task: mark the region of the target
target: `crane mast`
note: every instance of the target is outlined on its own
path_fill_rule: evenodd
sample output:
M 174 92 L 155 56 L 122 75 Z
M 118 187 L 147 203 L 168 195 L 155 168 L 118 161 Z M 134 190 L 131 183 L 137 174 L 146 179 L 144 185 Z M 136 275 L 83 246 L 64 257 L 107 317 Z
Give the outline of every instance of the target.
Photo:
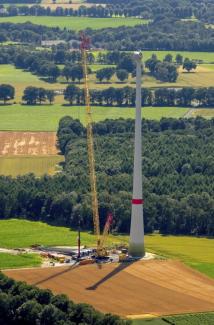
M 92 119 L 92 115 L 90 101 L 89 82 L 88 78 L 87 59 L 87 50 L 89 49 L 90 41 L 83 33 L 80 34 L 81 44 L 80 46 L 82 58 L 82 63 L 84 78 L 85 106 L 86 104 L 86 116 L 87 138 L 88 160 L 89 166 L 90 184 L 91 188 L 92 206 L 93 217 L 94 229 L 95 234 L 97 237 L 97 252 L 99 255 L 100 247 L 100 230 L 99 215 L 98 204 L 97 191 L 96 176 L 95 169 L 94 146 L 93 138 Z

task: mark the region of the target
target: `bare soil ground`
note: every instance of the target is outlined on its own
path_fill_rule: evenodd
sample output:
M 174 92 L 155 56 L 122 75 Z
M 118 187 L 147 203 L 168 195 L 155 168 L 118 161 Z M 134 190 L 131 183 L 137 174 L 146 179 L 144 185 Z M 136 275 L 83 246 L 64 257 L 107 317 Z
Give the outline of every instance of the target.
M 152 314 L 153 315 L 164 315 L 208 311 L 214 311 L 214 281 L 187 267 L 180 262 L 172 260 L 162 261 L 141 261 L 130 264 L 111 264 L 103 265 L 101 269 L 94 265 L 48 268 L 40 268 L 23 270 L 15 270 L 3 271 L 10 277 L 36 285 L 42 288 L 49 288 L 56 293 L 64 293 L 76 302 L 83 302 L 91 304 L 97 309 L 103 312 L 110 312 L 124 316 Z
M 12 156 L 27 155 L 36 156 L 51 155 L 55 155 L 58 153 L 58 149 L 56 147 L 56 132 L 12 132 L 0 131 L 0 156 Z

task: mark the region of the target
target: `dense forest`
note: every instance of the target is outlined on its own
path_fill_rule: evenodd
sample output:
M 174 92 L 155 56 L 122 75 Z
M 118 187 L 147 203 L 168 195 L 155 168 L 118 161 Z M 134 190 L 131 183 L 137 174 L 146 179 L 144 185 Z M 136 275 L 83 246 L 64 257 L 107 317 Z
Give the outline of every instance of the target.
M 123 320 L 116 316 L 109 314 L 103 314 L 95 310 L 92 306 L 85 304 L 76 304 L 69 300 L 65 294 L 53 295 L 51 291 L 47 289 L 39 289 L 38 287 L 29 285 L 23 282 L 18 282 L 0 273 L 0 324 L 5 325 L 22 325 L 26 324 L 37 325 L 70 325 L 81 324 L 88 325 L 86 324 L 103 325 L 128 325 L 132 322 Z
M 87 34 L 92 38 L 92 46 L 98 48 L 103 48 L 109 50 L 134 50 L 138 49 L 147 50 L 177 50 L 181 51 L 185 50 L 192 51 L 206 51 L 210 52 L 214 51 L 214 29 L 207 27 L 202 23 L 197 21 L 183 21 L 168 17 L 162 17 L 164 18 L 145 25 L 139 24 L 134 27 L 127 27 L 109 28 L 97 30 L 87 29 Z M 75 31 L 56 28 L 49 28 L 44 26 L 36 25 L 29 23 L 20 24 L 4 23 L 0 23 L 0 41 L 3 41 L 7 40 L 28 43 L 40 44 L 43 39 L 62 39 L 66 41 L 79 39 L 79 35 Z
M 91 36 L 93 44 L 97 47 L 102 47 L 109 50 L 134 50 L 138 49 L 151 50 L 172 50 L 205 51 L 214 51 L 214 29 L 205 27 L 203 23 L 192 21 L 177 21 L 172 18 L 166 17 L 158 21 L 152 22 L 147 25 L 138 25 L 134 27 L 128 27 L 108 28 L 104 30 L 88 30 L 88 34 Z
M 143 136 L 143 183 L 145 203 L 144 207 L 145 229 L 147 233 L 157 230 L 164 234 L 214 235 L 214 202 L 213 198 L 214 190 L 214 165 L 213 161 L 214 143 L 214 120 L 206 120 L 202 118 L 190 119 L 176 119 L 164 118 L 159 122 L 142 120 Z M 59 148 L 65 156 L 64 172 L 53 177 L 45 176 L 39 179 L 32 175 L 22 176 L 15 178 L 0 176 L 0 212 L 1 218 L 15 217 L 36 220 L 42 220 L 49 223 L 77 227 L 79 219 L 81 220 L 81 227 L 86 230 L 93 230 L 90 193 L 88 174 L 86 143 L 86 131 L 79 121 L 66 116 L 60 122 L 58 133 L 59 143 Z M 101 227 L 105 222 L 107 213 L 110 209 L 114 215 L 113 232 L 128 232 L 130 224 L 130 215 L 132 183 L 133 143 L 134 121 L 120 119 L 118 120 L 108 120 L 94 124 L 95 142 L 96 166 L 98 184 Z

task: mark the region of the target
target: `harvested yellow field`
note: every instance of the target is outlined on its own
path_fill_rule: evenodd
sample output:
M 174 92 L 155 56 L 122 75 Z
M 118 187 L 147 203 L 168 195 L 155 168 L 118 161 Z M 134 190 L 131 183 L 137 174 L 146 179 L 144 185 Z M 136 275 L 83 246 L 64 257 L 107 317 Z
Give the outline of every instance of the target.
M 57 155 L 58 151 L 56 146 L 57 140 L 55 132 L 18 132 L 12 131 L 8 132 L 4 131 L 0 131 L 0 156 L 11 156 L 16 155 L 14 156 L 27 155 L 37 156 L 50 155 Z
M 24 270 L 15 270 L 5 271 L 6 275 L 17 280 L 26 281 L 27 283 L 36 285 L 42 288 L 48 288 L 52 290 L 56 293 L 65 293 L 76 302 L 83 302 L 91 304 L 97 309 L 103 312 L 114 313 L 124 316 L 152 314 L 152 315 L 163 315 L 210 311 L 214 311 L 214 281 L 208 278 L 176 261 L 168 260 L 163 261 L 159 260 L 141 261 L 133 263 L 128 263 L 119 264 L 113 263 L 105 265 L 100 268 L 94 265 L 47 268 L 40 268 Z

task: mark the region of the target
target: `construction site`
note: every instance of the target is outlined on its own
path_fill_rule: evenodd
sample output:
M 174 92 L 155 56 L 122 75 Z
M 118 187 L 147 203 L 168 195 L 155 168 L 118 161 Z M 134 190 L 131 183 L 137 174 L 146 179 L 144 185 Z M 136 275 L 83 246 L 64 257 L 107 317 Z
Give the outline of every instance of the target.
M 60 263 L 70 263 L 74 260 L 81 265 L 85 264 L 119 262 L 129 262 L 138 259 L 144 258 L 149 259 L 153 258 L 153 254 L 149 254 L 145 255 L 144 240 L 143 207 L 142 174 L 142 150 L 141 127 L 141 101 L 142 55 L 139 51 L 134 53 L 134 59 L 136 63 L 136 107 L 135 130 L 134 164 L 133 185 L 133 189 L 132 208 L 130 238 L 129 247 L 115 247 L 112 249 L 106 248 L 106 241 L 110 231 L 114 218 L 113 211 L 108 211 L 102 234 L 100 228 L 99 207 L 96 176 L 96 166 L 94 150 L 93 127 L 93 121 L 90 100 L 89 81 L 87 59 L 87 52 L 90 48 L 90 40 L 83 33 L 80 35 L 81 41 L 80 47 L 82 58 L 82 66 L 84 74 L 84 86 L 86 110 L 87 145 L 89 173 L 91 192 L 91 203 L 93 215 L 94 233 L 96 237 L 96 248 L 88 248 L 84 247 L 84 243 L 81 243 L 81 233 L 80 226 L 78 231 L 77 248 L 72 250 L 72 248 L 51 248 L 33 247 L 39 249 L 40 255 Z M 51 265 L 58 265 L 58 264 L 51 261 Z M 67 255 L 71 257 L 71 259 L 67 258 Z
M 80 225 L 77 234 L 77 245 L 73 247 L 48 247 L 36 245 L 30 249 L 44 258 L 43 268 L 7 270 L 5 274 L 17 280 L 22 280 L 42 288 L 49 288 L 55 293 L 63 293 L 68 295 L 73 301 L 91 304 L 97 309 L 106 313 L 114 313 L 129 318 L 135 318 L 197 312 L 214 311 L 214 281 L 176 260 L 168 260 L 157 255 L 146 252 L 144 238 L 142 167 L 142 140 L 141 117 L 141 93 L 142 55 L 139 51 L 133 54 L 136 65 L 136 95 L 133 182 L 133 191 L 131 204 L 131 222 L 129 244 L 125 246 L 107 247 L 107 241 L 114 219 L 114 211 L 107 211 L 105 224 L 102 232 L 100 227 L 99 208 L 96 174 L 96 165 L 94 152 L 93 123 L 90 101 L 89 82 L 87 59 L 87 52 L 90 47 L 90 40 L 82 33 L 80 49 L 82 54 L 82 65 L 84 73 L 84 81 L 87 127 L 87 148 L 91 195 L 91 203 L 93 215 L 94 234 L 96 238 L 96 247 L 86 247 L 81 238 L 81 229 Z

